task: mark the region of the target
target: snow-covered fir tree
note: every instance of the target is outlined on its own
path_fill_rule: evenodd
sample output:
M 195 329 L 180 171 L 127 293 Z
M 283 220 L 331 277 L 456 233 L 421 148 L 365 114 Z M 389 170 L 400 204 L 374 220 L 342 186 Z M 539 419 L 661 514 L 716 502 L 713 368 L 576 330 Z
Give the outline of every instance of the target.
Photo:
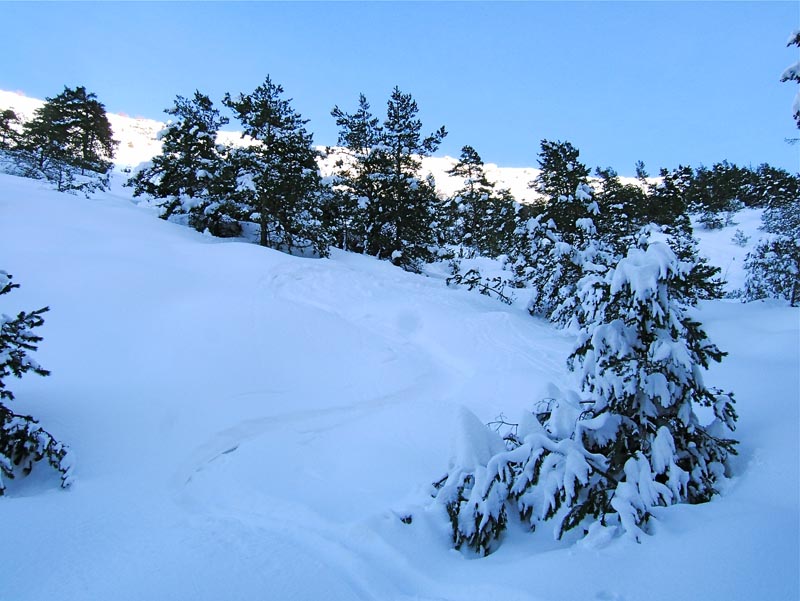
M 800 175 L 790 173 L 785 170 L 773 167 L 767 164 L 761 164 L 754 170 L 750 170 L 750 182 L 744 199 L 746 206 L 759 207 L 765 208 L 784 205 L 800 198 Z
M 579 229 L 577 221 L 585 216 L 585 206 L 582 198 L 576 198 L 576 191 L 579 187 L 588 185 L 590 169 L 579 161 L 580 151 L 569 142 L 541 140 L 538 158 L 539 174 L 528 186 L 533 189 L 544 199 L 544 207 L 541 221 L 553 221 L 557 230 L 566 236 L 568 242 L 572 242 L 571 235 Z
M 627 255 L 605 272 L 586 271 L 579 285 L 580 308 L 585 326 L 569 362 L 581 379 L 581 393 L 559 394 L 525 417 L 505 442 L 472 419 L 468 421 L 464 447 L 451 464 L 446 476 L 436 483 L 435 501 L 444 505 L 450 517 L 454 544 L 486 555 L 497 546 L 513 512 L 533 529 L 550 521 L 558 538 L 573 530 L 583 536 L 607 527 L 640 539 L 655 508 L 682 502 L 703 503 L 717 493 L 736 443 L 730 436 L 736 420 L 732 396 L 705 387 L 702 370 L 724 356 L 687 312 L 693 300 L 682 293 L 690 270 L 664 242 L 652 241 L 630 249 Z M 702 426 L 694 410 L 697 405 L 711 407 L 715 419 L 709 426 Z
M 56 440 L 29 415 L 17 414 L 7 407 L 4 401 L 14 401 L 14 394 L 8 389 L 6 381 L 11 376 L 19 378 L 29 372 L 44 376 L 50 375 L 48 371 L 41 367 L 31 355 L 42 338 L 32 331 L 44 323 L 42 315 L 49 309 L 45 307 L 31 312 L 21 312 L 15 317 L 0 313 L 0 495 L 4 494 L 7 487 L 5 480 L 29 474 L 37 461 L 45 460 L 60 474 L 62 487 L 70 486 L 72 479 L 72 461 L 66 446 Z M 18 286 L 12 282 L 12 276 L 0 270 L 0 297 Z
M 797 238 L 793 239 L 780 237 L 760 242 L 747 256 L 745 263 L 745 269 L 747 273 L 743 295 L 744 300 L 758 300 L 766 298 L 777 298 L 786 300 L 793 306 L 800 306 L 800 245 Z
M 745 206 L 742 198 L 747 194 L 750 182 L 750 171 L 739 167 L 726 161 L 712 165 L 711 169 L 702 166 L 696 169 L 688 192 L 688 209 L 691 213 L 700 215 L 700 223 L 707 229 L 718 229 L 731 224 L 733 215 Z
M 208 204 L 209 188 L 219 169 L 222 158 L 216 140 L 219 128 L 228 123 L 227 117 L 221 116 L 209 97 L 196 90 L 192 99 L 177 95 L 173 106 L 163 111 L 171 117 L 159 135 L 162 145 L 161 153 L 153 158 L 151 162 L 136 172 L 126 185 L 133 186 L 133 196 L 146 194 L 161 200 L 162 218 L 168 218 L 174 214 L 186 213 L 202 204 Z M 201 231 L 206 228 L 199 223 Z M 202 216 L 202 210 L 196 212 Z
M 318 153 L 314 148 L 312 135 L 305 127 L 307 121 L 291 107 L 291 100 L 284 98 L 284 90 L 269 77 L 250 94 L 239 94 L 236 98 L 227 93 L 223 103 L 231 109 L 243 128 L 243 134 L 255 142 L 231 152 L 229 169 L 235 175 L 236 187 L 232 202 L 247 209 L 249 220 L 256 222 L 260 229 L 259 240 L 260 245 L 292 252 L 312 251 L 322 256 L 327 254 L 331 239 L 322 222 L 324 205 L 329 201 L 329 192 L 324 185 L 317 164 Z

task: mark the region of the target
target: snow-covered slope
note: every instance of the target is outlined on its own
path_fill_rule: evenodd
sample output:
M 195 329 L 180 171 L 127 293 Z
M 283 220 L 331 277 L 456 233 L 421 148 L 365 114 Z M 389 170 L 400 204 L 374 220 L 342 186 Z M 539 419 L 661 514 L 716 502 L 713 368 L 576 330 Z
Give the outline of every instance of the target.
M 23 287 L 0 299 L 4 313 L 50 305 L 38 358 L 53 376 L 10 381 L 16 411 L 34 414 L 46 429 L 72 446 L 77 458 L 76 485 L 65 492 L 43 465 L 26 480 L 13 482 L 0 504 L 3 521 L 0 551 L 0 598 L 15 601 L 109 599 L 232 600 L 236 599 L 449 600 L 789 600 L 798 598 L 798 371 L 798 311 L 779 303 L 704 303 L 699 313 L 714 341 L 731 355 L 708 375 L 708 383 L 736 391 L 740 413 L 738 474 L 719 498 L 703 506 L 675 506 L 660 511 L 653 535 L 638 545 L 621 539 L 596 548 L 554 542 L 549 532 L 526 533 L 512 527 L 500 551 L 482 560 L 451 550 L 447 517 L 427 505 L 428 484 L 445 473 L 463 406 L 487 423 L 503 411 L 511 420 L 547 394 L 548 383 L 571 385 L 564 363 L 573 340 L 523 311 L 466 291 L 448 289 L 441 280 L 413 275 L 367 257 L 338 253 L 325 260 L 299 259 L 253 245 L 214 239 L 160 219 L 131 201 L 116 180 L 113 192 L 89 199 L 52 192 L 41 182 L 0 175 L 0 263 Z

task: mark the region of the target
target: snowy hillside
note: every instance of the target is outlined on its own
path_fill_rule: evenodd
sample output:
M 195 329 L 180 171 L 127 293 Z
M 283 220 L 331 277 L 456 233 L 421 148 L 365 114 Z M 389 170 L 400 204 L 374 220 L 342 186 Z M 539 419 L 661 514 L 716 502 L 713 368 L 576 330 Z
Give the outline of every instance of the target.
M 224 599 L 632 601 L 798 599 L 798 582 L 798 444 L 800 361 L 798 311 L 779 303 L 707 302 L 698 313 L 712 339 L 731 355 L 707 375 L 708 383 L 736 391 L 740 416 L 737 474 L 720 497 L 705 505 L 668 507 L 658 512 L 654 535 L 639 544 L 620 539 L 594 545 L 554 542 L 550 532 L 528 533 L 513 527 L 499 551 L 481 560 L 450 549 L 448 517 L 429 503 L 430 483 L 441 477 L 463 438 L 458 417 L 465 407 L 487 423 L 502 413 L 512 420 L 548 394 L 548 385 L 574 386 L 564 362 L 574 340 L 524 311 L 363 256 L 338 252 L 323 260 L 297 258 L 249 244 L 215 239 L 166 221 L 132 202 L 118 177 L 111 192 L 89 199 L 52 192 L 41 182 L 0 175 L 0 264 L 22 287 L 1 299 L 3 314 L 50 305 L 37 358 L 53 375 L 8 382 L 18 397 L 11 408 L 36 416 L 47 430 L 71 445 L 77 459 L 76 484 L 65 492 L 45 465 L 27 479 L 13 482 L 0 502 L 4 526 L 0 557 L 0 599 L 220 600 Z M 754 235 L 758 215 L 742 212 L 739 225 L 700 238 L 707 255 L 735 274 L 744 250 L 729 244 L 736 227 Z

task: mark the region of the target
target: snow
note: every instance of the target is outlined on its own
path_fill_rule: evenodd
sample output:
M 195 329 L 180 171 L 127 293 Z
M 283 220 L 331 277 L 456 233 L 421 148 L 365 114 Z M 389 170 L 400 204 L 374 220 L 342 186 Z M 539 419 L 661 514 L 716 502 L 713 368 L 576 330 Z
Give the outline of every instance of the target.
M 671 249 L 664 242 L 652 242 L 645 251 L 637 248 L 630 249 L 627 256 L 619 262 L 613 274 L 610 290 L 614 295 L 624 287 L 630 287 L 634 299 L 639 302 L 645 301 L 657 292 L 659 278 L 666 278 L 670 264 L 676 261 L 675 256 Z
M 719 267 L 721 271 L 720 276 L 727 282 L 723 289 L 727 292 L 733 292 L 744 287 L 746 275 L 744 268 L 746 255 L 751 249 L 756 247 L 761 239 L 767 237 L 766 233 L 760 230 L 763 209 L 746 208 L 736 213 L 731 224 L 723 228 L 712 230 L 705 229 L 697 220 L 693 220 L 693 225 L 695 236 L 698 240 L 701 254 L 708 259 L 710 264 Z M 737 230 L 741 230 L 750 239 L 745 246 L 740 246 L 732 242 Z
M 0 175 L 0 266 L 22 286 L 1 298 L 3 314 L 49 305 L 37 359 L 53 376 L 9 380 L 15 411 L 33 414 L 47 431 L 70 445 L 76 458 L 74 487 L 64 492 L 49 467 L 38 465 L 28 479 L 12 481 L 1 503 L 4 545 L 0 546 L 0 597 L 21 601 L 45 599 L 211 599 L 552 600 L 797 599 L 799 562 L 800 314 L 781 302 L 705 301 L 697 311 L 711 339 L 730 355 L 707 378 L 736 393 L 741 445 L 734 478 L 711 504 L 655 508 L 654 533 L 634 542 L 597 528 L 580 544 L 511 526 L 499 551 L 482 560 L 452 550 L 447 515 L 430 504 L 431 487 L 452 461 L 481 463 L 503 443 L 479 425 L 501 415 L 522 415 L 555 390 L 576 388 L 564 364 L 575 338 L 527 315 L 526 309 L 446 286 L 442 278 L 417 276 L 368 257 L 339 252 L 324 260 L 297 258 L 241 242 L 216 239 L 159 219 L 153 210 L 135 204 L 117 177 L 110 192 L 87 198 L 56 193 L 41 182 Z M 701 251 L 736 281 L 745 249 L 729 242 L 737 227 L 758 238 L 756 212 L 741 212 L 734 227 L 698 234 Z M 652 274 L 639 273 L 632 261 L 625 281 L 646 293 Z M 566 403 L 557 409 L 566 421 L 577 409 Z M 670 441 L 660 437 L 658 457 L 667 456 Z M 586 477 L 576 456 L 571 477 Z M 530 415 L 520 428 L 537 434 Z M 630 465 L 634 481 L 646 466 Z

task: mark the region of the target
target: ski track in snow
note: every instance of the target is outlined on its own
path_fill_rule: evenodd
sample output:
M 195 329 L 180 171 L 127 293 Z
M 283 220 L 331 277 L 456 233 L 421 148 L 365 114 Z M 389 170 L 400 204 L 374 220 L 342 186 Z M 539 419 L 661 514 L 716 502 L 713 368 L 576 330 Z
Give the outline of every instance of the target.
M 296 432 L 305 436 L 316 434 L 334 429 L 346 422 L 359 419 L 393 405 L 400 405 L 424 398 L 435 398 L 436 392 L 441 389 L 441 371 L 421 379 L 415 385 L 381 397 L 340 407 L 293 412 L 244 420 L 235 426 L 227 428 L 217 433 L 209 440 L 196 448 L 190 457 L 174 476 L 173 481 L 176 486 L 188 484 L 194 475 L 222 456 L 236 452 L 240 447 L 249 441 L 265 435 L 274 429 L 292 424 Z

